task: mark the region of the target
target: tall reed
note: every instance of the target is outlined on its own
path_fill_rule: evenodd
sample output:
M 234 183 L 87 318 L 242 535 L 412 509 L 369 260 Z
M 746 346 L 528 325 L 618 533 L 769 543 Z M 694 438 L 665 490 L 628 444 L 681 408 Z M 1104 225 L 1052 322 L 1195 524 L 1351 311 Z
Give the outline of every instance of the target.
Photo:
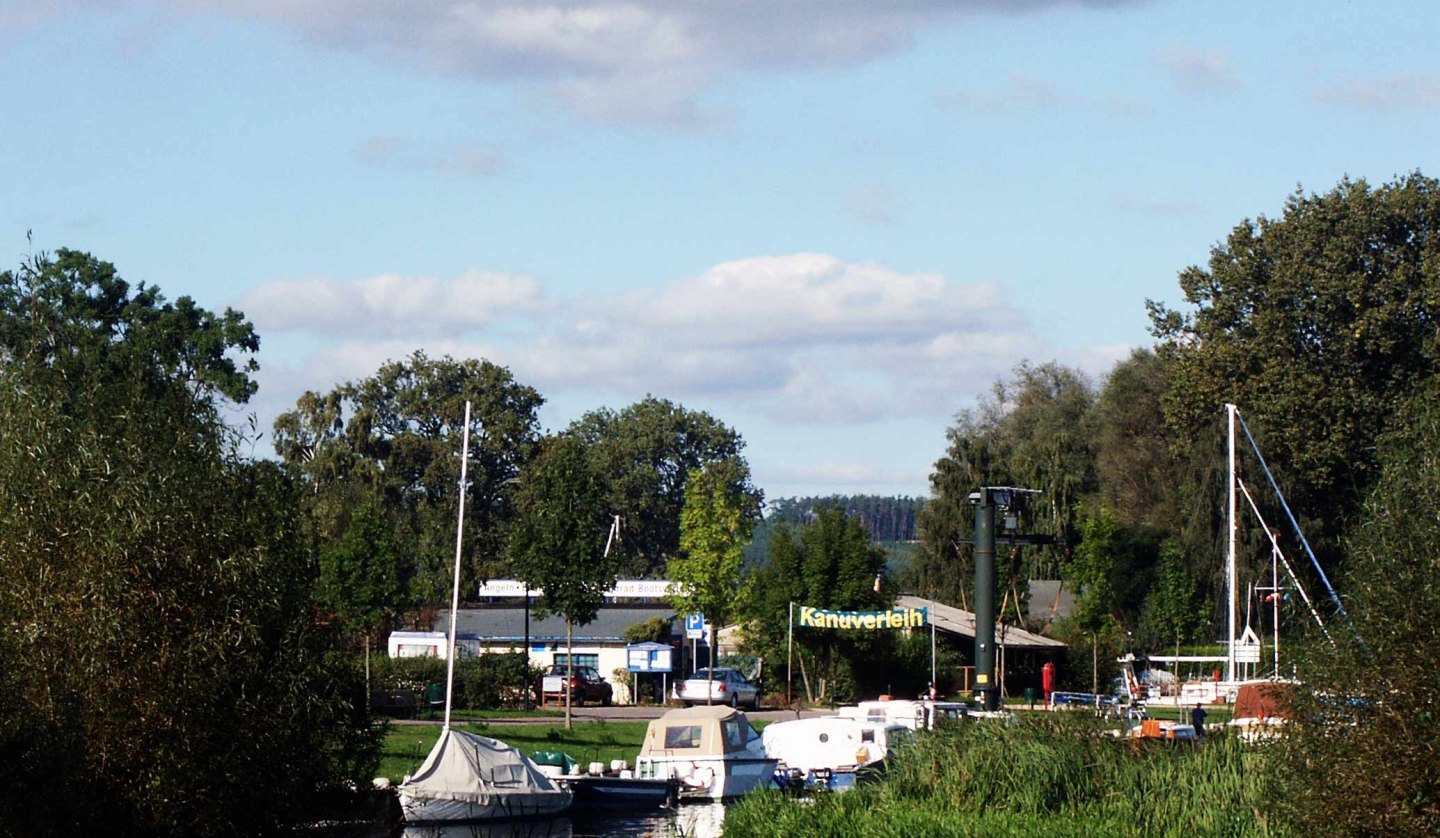
M 973 722 L 922 736 L 896 756 L 882 781 L 803 804 L 773 793 L 752 796 L 730 810 L 725 821 L 725 835 L 885 836 L 1080 835 L 1213 836 L 1286 836 L 1291 832 L 1268 815 L 1269 753 L 1220 736 L 1201 744 L 1122 741 L 1106 734 L 1092 719 L 1044 714 L 1008 722 Z

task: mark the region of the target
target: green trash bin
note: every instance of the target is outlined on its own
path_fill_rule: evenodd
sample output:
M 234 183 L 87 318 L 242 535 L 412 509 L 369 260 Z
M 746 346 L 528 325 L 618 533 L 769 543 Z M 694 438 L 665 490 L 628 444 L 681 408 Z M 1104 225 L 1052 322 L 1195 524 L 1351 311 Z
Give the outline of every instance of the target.
M 1032 687 L 1026 687 L 1023 691 L 1024 698 L 1031 707 L 1033 709 L 1038 697 L 1038 692 L 1036 688 Z
M 426 686 L 426 699 L 428 708 L 433 711 L 443 711 L 445 704 L 445 684 L 433 683 Z

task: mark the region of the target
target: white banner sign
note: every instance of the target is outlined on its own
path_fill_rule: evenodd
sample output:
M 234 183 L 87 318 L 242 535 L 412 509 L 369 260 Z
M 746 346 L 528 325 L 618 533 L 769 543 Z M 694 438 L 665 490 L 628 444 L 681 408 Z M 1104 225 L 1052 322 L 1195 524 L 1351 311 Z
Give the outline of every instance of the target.
M 618 580 L 613 587 L 605 593 L 606 598 L 644 598 L 657 599 L 678 591 L 678 585 L 667 580 Z M 519 580 L 491 580 L 480 585 L 478 594 L 481 598 L 494 597 L 523 597 L 527 595 L 526 586 Z M 536 597 L 543 595 L 543 590 L 529 589 L 529 596 Z

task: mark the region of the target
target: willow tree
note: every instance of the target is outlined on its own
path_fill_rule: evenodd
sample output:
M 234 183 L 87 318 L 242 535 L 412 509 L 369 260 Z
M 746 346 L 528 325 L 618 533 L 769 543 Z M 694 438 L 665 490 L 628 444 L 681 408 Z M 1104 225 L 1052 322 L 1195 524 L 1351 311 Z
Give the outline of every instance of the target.
M 127 284 L 111 265 L 76 251 L 58 251 L 0 276 L 0 577 L 0 834 L 235 835 L 266 833 L 304 817 L 313 793 L 371 776 L 354 683 L 326 662 L 327 634 L 315 626 L 314 561 L 300 532 L 293 486 L 275 465 L 240 460 L 237 436 L 220 422 L 221 407 L 242 403 L 254 392 L 249 355 L 259 342 L 239 312 L 212 314 L 185 297 L 170 304 L 154 287 Z M 285 778 L 283 783 L 255 783 L 265 776 Z

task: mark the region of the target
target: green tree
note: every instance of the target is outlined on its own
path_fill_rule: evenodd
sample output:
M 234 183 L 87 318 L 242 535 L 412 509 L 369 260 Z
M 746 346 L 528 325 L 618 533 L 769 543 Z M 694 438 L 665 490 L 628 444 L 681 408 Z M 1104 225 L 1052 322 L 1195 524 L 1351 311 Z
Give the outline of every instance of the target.
M 747 644 L 752 652 L 772 660 L 785 661 L 790 604 L 842 610 L 874 610 L 888 607 L 893 600 L 882 584 L 879 592 L 874 582 L 885 570 L 885 552 L 874 545 L 864 527 L 834 507 L 819 510 L 813 522 L 798 529 L 783 525 L 772 535 L 770 561 L 747 577 L 743 597 Z M 893 638 L 851 633 L 825 632 L 813 630 L 796 630 L 797 671 L 789 675 L 805 688 L 811 700 L 819 697 L 821 681 L 830 686 L 829 695 L 844 699 L 875 686 L 861 661 L 878 659 L 893 650 Z
M 737 458 L 712 463 L 691 472 L 686 483 L 685 502 L 681 516 L 680 554 L 668 562 L 668 578 L 677 585 L 678 591 L 669 598 L 671 602 L 682 614 L 702 613 L 712 627 L 712 634 L 733 612 L 740 591 L 743 549 L 760 517 L 758 493 L 748 486 L 748 470 Z M 709 648 L 716 648 L 712 635 Z
M 1096 484 L 1101 494 L 1101 501 L 1125 523 L 1168 525 L 1175 521 L 1173 506 L 1178 467 L 1172 456 L 1172 443 L 1161 404 L 1167 387 L 1168 356 L 1149 349 L 1137 349 L 1109 371 L 1097 396 L 1092 413 L 1095 446 Z
M 1191 638 L 1204 622 L 1204 612 L 1197 599 L 1198 587 L 1185 556 L 1175 542 L 1169 541 L 1162 547 L 1159 562 L 1155 570 L 1155 580 L 1147 595 L 1141 620 L 1146 640 L 1154 642 L 1173 642 L 1177 656 L 1182 642 Z
M 616 581 L 622 552 L 613 543 L 607 555 L 607 534 L 613 533 L 604 485 L 584 442 L 568 434 L 545 438 L 536 457 L 523 469 L 516 498 L 517 516 L 508 545 L 508 555 L 516 576 L 530 587 L 545 591 L 536 606 L 537 615 L 562 614 L 567 621 L 567 654 L 573 671 L 572 637 L 574 624 L 584 625 L 594 620 L 604 602 L 604 594 Z M 568 691 L 565 710 L 567 730 L 573 725 Z
M 1076 590 L 1075 606 L 1068 623 L 1071 628 L 1089 638 L 1092 646 L 1092 691 L 1099 692 L 1099 653 L 1101 636 L 1111 636 L 1120 626 L 1114 615 L 1118 612 L 1118 599 L 1114 583 L 1120 553 L 1121 529 L 1115 515 L 1106 508 L 1082 518 L 1080 540 L 1066 569 L 1067 580 Z
M 591 444 L 599 470 L 605 476 L 610 507 L 623 518 L 628 552 L 622 573 L 642 578 L 662 577 L 667 563 L 680 549 L 680 517 L 685 501 L 685 484 L 690 473 L 716 461 L 735 460 L 742 466 L 735 474 L 735 486 L 749 492 L 757 505 L 764 497 L 749 481 L 749 471 L 741 456 L 745 444 L 740 434 L 705 412 L 689 410 L 667 400 L 649 397 L 620 411 L 605 409 L 589 412 L 571 425 L 568 432 Z
M 1434 337 L 1440 317 L 1440 184 L 1416 172 L 1374 189 L 1365 180 L 1343 180 L 1326 194 L 1293 193 L 1279 218 L 1242 221 L 1211 253 L 1207 267 L 1188 267 L 1178 277 L 1186 308 L 1179 311 L 1151 301 L 1152 328 L 1172 366 L 1165 408 L 1180 445 L 1219 436 L 1225 402 L 1239 404 L 1292 504 L 1316 518 L 1307 529 L 1316 548 L 1333 561 L 1340 535 L 1379 472 L 1374 437 L 1387 430 L 1402 401 L 1440 366 L 1440 342 Z
M 1291 726 L 1280 746 L 1286 768 L 1278 800 L 1302 834 L 1346 836 L 1391 835 L 1432 835 L 1440 833 L 1440 678 L 1440 647 L 1434 634 L 1440 623 L 1440 529 L 1433 511 L 1440 508 L 1440 407 L 1440 379 L 1431 378 L 1404 404 L 1377 447 L 1380 478 L 1365 505 L 1362 522 L 1347 542 L 1346 572 L 1339 581 L 1352 622 L 1330 621 L 1332 643 L 1312 634 L 1307 643 L 1290 646 L 1301 654 L 1293 659 L 1302 678 L 1296 714 L 1301 723 Z
M 295 407 L 275 421 L 275 448 L 284 461 L 302 474 L 310 487 L 308 506 L 319 543 L 328 544 L 341 537 L 341 523 L 349 514 L 346 503 L 377 492 L 404 542 L 397 554 L 413 562 L 396 569 L 415 603 L 446 601 L 451 584 L 462 428 L 454 420 L 468 400 L 473 404 L 466 508 L 462 588 L 471 590 L 479 580 L 503 572 L 503 531 L 513 516 L 514 481 L 538 440 L 538 410 L 544 399 L 530 387 L 517 383 L 507 369 L 482 360 L 431 359 L 418 351 L 406 360 L 388 362 L 368 379 L 344 384 L 327 394 L 305 393 Z
M 217 421 L 219 399 L 247 399 L 254 385 L 232 356 L 256 345 L 248 325 L 234 311 L 218 318 L 187 302 L 170 307 L 153 287 L 131 292 L 109 264 L 69 250 L 52 259 L 41 256 L 0 280 L 0 578 L 0 750 L 0 834 L 258 835 L 313 814 L 314 794 L 371 776 L 375 742 L 357 713 L 358 680 L 327 662 L 328 636 L 314 625 L 314 561 L 299 534 L 294 487 L 274 465 L 245 463 L 236 456 L 237 437 Z M 255 777 L 284 777 L 283 783 L 255 783 Z
M 962 607 L 970 605 L 965 593 L 973 583 L 971 548 L 974 515 L 967 496 L 982 486 L 1018 486 L 1042 491 L 1026 522 L 1027 532 L 1056 536 L 1057 546 L 1011 551 L 1009 564 L 996 568 L 1003 588 L 1021 588 L 1029 578 L 1054 578 L 1059 572 L 1081 502 L 1097 491 L 1095 463 L 1090 415 L 1095 396 L 1087 379 L 1081 373 L 1052 362 L 1038 365 L 1021 363 L 1010 380 L 997 381 L 991 395 L 975 409 L 963 411 L 947 434 L 949 449 L 936 463 L 931 478 L 932 497 L 919 514 L 921 547 L 914 570 L 921 591 Z

